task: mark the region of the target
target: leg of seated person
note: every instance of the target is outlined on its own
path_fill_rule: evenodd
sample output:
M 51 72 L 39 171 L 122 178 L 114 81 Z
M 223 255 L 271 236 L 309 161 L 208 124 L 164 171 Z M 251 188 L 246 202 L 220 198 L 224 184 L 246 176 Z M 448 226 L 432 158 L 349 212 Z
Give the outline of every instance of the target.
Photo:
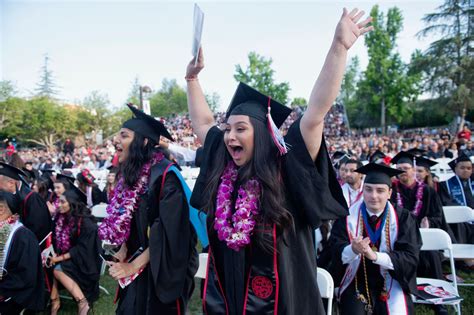
M 78 315 L 86 315 L 89 309 L 90 308 L 86 299 L 81 289 L 77 283 L 71 278 L 62 271 L 54 270 L 54 277 L 65 287 L 67 291 L 71 294 L 78 304 Z

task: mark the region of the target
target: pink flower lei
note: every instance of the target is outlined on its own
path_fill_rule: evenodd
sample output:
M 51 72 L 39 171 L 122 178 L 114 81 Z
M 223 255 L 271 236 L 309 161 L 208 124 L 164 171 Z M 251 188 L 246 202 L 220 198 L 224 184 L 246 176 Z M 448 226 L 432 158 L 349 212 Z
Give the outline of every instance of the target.
M 61 252 L 61 253 L 65 253 L 69 251 L 71 247 L 71 232 L 75 224 L 74 218 L 68 213 L 57 213 L 55 217 L 56 224 L 55 229 L 55 248 Z
M 233 162 L 229 162 L 225 169 L 221 178 L 221 182 L 218 189 L 216 208 L 214 223 L 214 229 L 217 231 L 219 240 L 225 241 L 228 247 L 236 251 L 238 251 L 250 243 L 250 238 L 256 224 L 254 217 L 259 214 L 259 199 L 261 188 L 259 181 L 255 179 L 248 180 L 244 185 L 239 187 L 238 194 L 235 204 L 235 212 L 233 215 L 231 210 L 232 200 L 232 193 L 234 189 L 234 184 L 237 178 L 238 174 L 237 168 Z
M 99 238 L 107 241 L 114 245 L 120 245 L 128 240 L 130 233 L 130 225 L 133 214 L 139 206 L 142 195 L 148 190 L 148 186 L 151 169 L 152 166 L 160 162 L 164 157 L 161 152 L 153 153 L 153 157 L 142 168 L 138 180 L 132 188 L 126 186 L 123 176 L 120 177 L 113 191 L 113 195 L 106 210 L 108 215 L 101 223 L 98 230 Z
M 414 208 L 411 212 L 411 213 L 417 217 L 418 217 L 421 211 L 423 204 L 422 197 L 423 199 L 423 191 L 425 184 L 424 182 L 417 182 L 418 188 L 417 186 L 416 198 L 416 202 Z M 398 180 L 394 182 L 397 189 L 397 204 L 399 207 L 404 208 L 403 201 L 403 200 L 400 193 L 399 185 L 399 181 Z

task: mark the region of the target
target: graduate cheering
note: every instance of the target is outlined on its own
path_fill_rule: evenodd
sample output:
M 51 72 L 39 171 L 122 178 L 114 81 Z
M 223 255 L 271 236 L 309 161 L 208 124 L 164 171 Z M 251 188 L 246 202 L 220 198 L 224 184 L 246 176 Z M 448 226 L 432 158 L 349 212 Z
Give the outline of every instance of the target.
M 410 293 L 416 293 L 416 274 L 421 244 L 421 236 L 414 219 L 407 210 L 392 205 L 389 200 L 392 189 L 391 177 L 403 172 L 380 164 L 370 163 L 355 171 L 366 175 L 363 187 L 363 202 L 355 204 L 349 209 L 349 217 L 337 220 L 332 230 L 330 242 L 334 251 L 334 260 L 340 260 L 345 267 L 345 273 L 339 286 L 339 293 L 338 297 L 341 314 L 414 314 L 414 307 L 411 301 Z
M 129 315 L 134 314 L 180 314 L 185 312 L 186 306 L 194 288 L 194 278 L 198 265 L 198 258 L 196 248 L 197 237 L 189 218 L 189 207 L 184 188 L 185 183 L 178 171 L 157 146 L 162 135 L 172 141 L 171 136 L 163 124 L 130 104 L 129 108 L 135 116 L 124 123 L 116 140 L 119 163 L 118 180 L 107 208 L 108 215 L 102 222 L 99 228 L 99 238 L 121 247 L 116 256 L 121 262 L 110 262 L 109 274 L 116 280 L 121 280 L 123 286 L 118 293 L 119 302 L 116 313 Z
M 97 225 L 89 210 L 86 205 L 87 201 L 86 194 L 73 185 L 59 197 L 59 208 L 54 218 L 54 227 L 53 238 L 56 255 L 50 258 L 46 264 L 54 269 L 54 278 L 53 287 L 51 291 L 51 314 L 57 314 L 60 304 L 58 289 L 58 282 L 69 292 L 76 301 L 78 305 L 78 314 L 83 315 L 87 314 L 90 307 L 90 303 L 94 302 L 99 297 L 99 287 L 101 260 L 99 254 L 101 251 L 101 244 L 97 232 Z
M 322 70 L 313 88 L 306 113 L 290 127 L 287 135 L 283 139 L 278 129 L 290 113 L 288 108 L 242 83 L 238 87 L 226 115 L 225 130 L 217 128 L 198 80 L 198 74 L 204 67 L 202 50 L 195 66 L 195 59 L 189 63 L 186 74 L 189 110 L 194 131 L 204 146 L 200 173 L 195 185 L 191 202 L 194 207 L 206 210 L 210 244 L 208 268 L 203 297 L 203 307 L 206 314 L 320 314 L 324 313 L 316 279 L 316 255 L 313 243 L 313 233 L 323 220 L 339 218 L 347 214 L 345 202 L 330 161 L 322 134 L 324 118 L 336 98 L 344 72 L 347 53 L 358 37 L 372 28 L 367 26 L 371 18 L 358 23 L 364 13 L 356 9 L 350 12 L 345 9 L 336 29 L 334 39 Z

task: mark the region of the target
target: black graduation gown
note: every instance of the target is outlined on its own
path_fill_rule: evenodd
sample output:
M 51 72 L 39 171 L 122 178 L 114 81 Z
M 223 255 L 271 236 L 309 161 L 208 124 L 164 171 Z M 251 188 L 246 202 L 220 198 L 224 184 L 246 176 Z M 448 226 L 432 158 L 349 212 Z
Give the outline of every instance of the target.
M 19 214 L 21 222 L 36 235 L 38 242 L 41 242 L 52 230 L 52 220 L 47 205 L 37 192 L 33 192 L 26 185 L 22 184 L 20 191 L 18 192 L 21 205 Z
M 319 154 L 315 162 L 311 159 L 300 131 L 300 120 L 297 120 L 290 128 L 285 139 L 290 151 L 282 158 L 282 177 L 284 182 L 286 207 L 293 216 L 295 229 L 286 233 L 286 240 L 282 239 L 280 231 L 277 241 L 277 259 L 279 284 L 278 297 L 278 314 L 324 314 L 324 309 L 317 284 L 317 268 L 314 244 L 314 230 L 319 227 L 322 220 L 333 219 L 347 215 L 346 203 L 329 158 L 323 137 Z M 211 250 L 214 257 L 218 277 L 221 281 L 229 314 L 242 314 L 244 304 L 247 276 L 255 261 L 267 255 L 261 249 L 253 244 L 237 252 L 227 247 L 225 243 L 219 240 L 212 226 L 212 219 L 208 216 L 208 231 Z M 207 134 L 203 151 L 203 157 L 200 172 L 194 188 L 191 203 L 196 209 L 202 209 L 211 196 L 206 186 L 212 168 L 216 165 L 215 156 L 216 150 L 225 150 L 223 139 L 223 132 L 216 127 L 212 127 Z M 207 297 L 203 305 L 207 314 L 217 314 L 220 306 L 217 305 L 222 298 L 216 281 L 208 281 Z M 259 299 L 260 306 L 268 304 L 267 299 Z M 264 267 L 273 271 L 273 262 Z M 247 313 L 255 313 L 247 304 Z M 272 290 L 276 290 L 273 285 Z
M 198 266 L 198 257 L 195 248 L 197 238 L 189 220 L 189 212 L 185 196 L 178 179 L 173 173 L 167 174 L 161 198 L 158 204 L 162 176 L 158 176 L 149 186 L 153 187 L 149 194 L 142 196 L 138 210 L 133 213 L 130 236 L 126 243 L 129 257 L 141 247 L 144 251 L 148 247 L 150 251 L 150 262 L 139 276 L 128 286 L 118 292 L 119 303 L 116 313 L 125 315 L 134 314 L 178 314 L 179 311 L 184 312 L 194 287 L 194 276 Z M 163 160 L 162 162 L 152 167 L 152 173 L 159 172 L 158 168 L 164 169 L 171 161 Z
M 448 232 L 453 239 L 452 233 L 447 224 L 444 215 L 441 202 L 438 195 L 433 188 L 426 185 L 423 190 L 422 207 L 418 216 L 414 217 L 419 228 L 421 222 L 424 217 L 428 218 L 430 228 L 438 228 Z M 420 259 L 418 267 L 418 276 L 432 278 L 443 279 L 442 264 L 443 255 L 439 252 L 435 251 L 422 251 L 420 254 Z M 397 187 L 400 189 L 400 194 L 402 198 L 404 208 L 411 211 L 415 208 L 416 200 L 416 195 L 418 184 L 412 187 L 408 187 L 400 183 L 399 182 L 398 186 L 393 185 L 392 190 L 391 202 L 395 205 L 397 204 Z
M 467 223 L 449 224 L 449 225 L 456 239 L 457 243 L 468 244 L 474 244 L 474 225 Z M 450 206 L 461 205 L 453 199 L 449 193 L 447 186 L 447 181 L 439 183 L 439 193 L 443 206 Z M 468 206 L 474 209 L 474 199 L 469 188 L 463 187 L 467 205 Z
M 94 206 L 101 203 L 107 203 L 107 199 L 105 198 L 104 200 L 104 196 L 102 192 L 98 187 L 99 186 L 94 185 L 93 187 L 92 185 L 92 200 L 93 206 Z
M 398 237 L 394 244 L 393 252 L 388 253 L 395 270 L 388 270 L 391 276 L 398 281 L 406 296 L 408 310 L 410 314 L 414 314 L 414 308 L 409 295 L 417 292 L 416 283 L 416 272 L 419 260 L 420 249 L 422 244 L 420 232 L 415 221 L 409 212 L 404 209 L 396 208 L 399 225 Z M 380 267 L 376 264 L 366 259 L 366 266 L 369 290 L 374 308 L 374 314 L 387 314 L 386 304 L 379 299 L 384 283 L 383 277 L 380 274 Z M 346 219 L 344 218 L 336 221 L 332 229 L 330 240 L 331 247 L 333 250 L 333 259 L 342 263 L 341 259 L 344 248 L 350 244 L 346 226 Z M 341 296 L 341 301 L 339 305 L 341 314 L 366 314 L 363 304 L 356 298 L 355 287 L 355 279 Z M 365 280 L 362 261 L 357 272 L 359 291 L 366 296 Z M 334 283 L 337 288 L 339 281 Z M 343 265 L 345 270 L 348 265 Z
M 97 233 L 97 225 L 91 217 L 83 217 L 76 219 L 79 223 L 77 225 L 77 232 L 72 234 L 71 247 L 69 251 L 71 258 L 60 263 L 63 272 L 76 282 L 79 286 L 90 304 L 99 298 L 99 285 L 101 264 L 102 262 L 99 255 L 102 251 L 101 247 L 101 243 Z M 60 252 L 56 251 L 59 255 L 64 254 Z
M 4 267 L 7 271 L 7 275 L 0 283 L 0 296 L 6 297 L 11 297 L 13 302 L 24 308 L 35 311 L 39 311 L 45 309 L 45 281 L 40 254 L 40 251 L 36 237 L 30 230 L 23 226 L 16 231 L 12 239 L 11 245 L 5 266 Z M 0 303 L 0 312 L 3 313 L 7 311 L 3 307 L 5 303 Z
M 189 206 L 180 181 L 174 173 L 169 172 L 166 176 L 162 192 L 157 188 L 152 190 L 161 195 L 159 207 L 150 208 L 154 218 L 150 218 L 150 234 L 149 238 L 150 262 L 149 295 L 147 309 L 147 314 L 177 314 L 184 313 L 194 288 L 194 276 L 198 267 L 198 254 L 196 249 L 197 237 L 189 218 Z M 154 185 L 161 184 L 163 176 L 160 176 Z M 159 195 L 153 194 L 150 198 L 156 199 Z

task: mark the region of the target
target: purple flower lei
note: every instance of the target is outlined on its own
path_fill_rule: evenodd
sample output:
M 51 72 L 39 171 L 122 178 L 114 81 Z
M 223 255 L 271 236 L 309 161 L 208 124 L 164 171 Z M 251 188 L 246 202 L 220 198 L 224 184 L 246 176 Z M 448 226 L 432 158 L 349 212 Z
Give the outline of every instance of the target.
M 231 210 L 232 200 L 232 193 L 234 189 L 234 184 L 237 178 L 238 174 L 237 168 L 233 162 L 229 162 L 225 169 L 221 178 L 221 182 L 218 189 L 216 208 L 214 223 L 214 228 L 217 232 L 219 240 L 225 241 L 228 247 L 238 252 L 243 247 L 250 243 L 250 237 L 256 224 L 254 217 L 259 214 L 259 210 L 258 206 L 261 187 L 259 181 L 255 179 L 248 180 L 244 185 L 239 187 L 237 199 L 235 203 L 235 212 L 233 215 Z
M 55 229 L 55 248 L 61 252 L 61 253 L 65 253 L 69 251 L 71 247 L 71 231 L 75 224 L 75 221 L 69 213 L 60 213 L 58 212 L 55 217 L 56 224 Z
M 423 199 L 423 191 L 425 184 L 424 182 L 417 182 L 418 188 L 417 186 L 416 198 L 416 202 L 414 208 L 411 212 L 411 213 L 417 217 L 418 217 L 421 211 L 423 204 L 422 197 Z M 402 208 L 404 207 L 402 198 L 400 192 L 399 185 L 399 181 L 394 181 L 395 185 L 397 189 L 397 205 Z
M 138 207 L 142 196 L 147 190 L 152 165 L 159 163 L 164 157 L 161 152 L 158 152 L 153 155 L 152 159 L 143 166 L 138 179 L 134 186 L 130 188 L 126 186 L 123 176 L 120 177 L 113 191 L 113 195 L 106 210 L 108 215 L 99 226 L 98 230 L 99 238 L 107 241 L 114 245 L 120 245 L 128 240 L 130 233 L 130 226 L 133 214 Z

